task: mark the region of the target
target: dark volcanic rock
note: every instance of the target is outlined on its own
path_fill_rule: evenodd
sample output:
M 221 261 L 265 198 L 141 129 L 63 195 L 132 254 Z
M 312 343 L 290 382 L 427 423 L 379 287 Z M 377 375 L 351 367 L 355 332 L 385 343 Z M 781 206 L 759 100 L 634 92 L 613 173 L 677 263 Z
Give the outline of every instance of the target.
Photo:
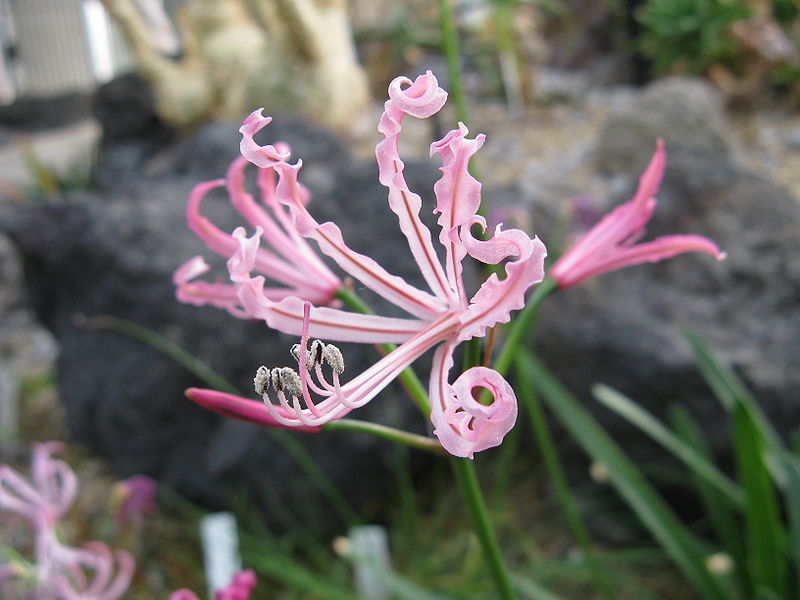
M 544 359 L 590 404 L 589 387 L 597 381 L 607 383 L 659 413 L 672 401 L 681 401 L 700 416 L 709 435 L 725 448 L 722 410 L 702 381 L 679 327 L 689 326 L 705 339 L 714 351 L 740 374 L 783 432 L 795 428 L 800 421 L 800 254 L 800 206 L 787 190 L 752 175 L 737 165 L 725 140 L 723 118 L 713 97 L 698 84 L 679 80 L 658 83 L 641 94 L 632 104 L 611 117 L 598 143 L 597 163 L 611 172 L 628 176 L 629 193 L 608 203 L 615 206 L 631 197 L 638 177 L 652 153 L 656 136 L 666 138 L 667 170 L 646 240 L 664 234 L 697 233 L 713 239 L 729 256 L 721 263 L 706 255 L 683 255 L 655 265 L 641 265 L 599 277 L 559 294 L 557 301 L 544 304 L 537 332 L 538 347 Z M 609 421 L 614 432 L 628 437 L 632 428 Z M 683 95 L 679 91 L 694 87 L 695 93 Z
M 175 139 L 176 133 L 173 128 L 160 120 L 156 113 L 154 96 L 146 80 L 131 72 L 116 78 L 98 87 L 94 94 L 92 104 L 92 114 L 101 126 L 102 135 L 98 169 L 96 175 L 100 184 L 116 185 L 122 179 L 137 177 L 146 169 L 149 162 L 164 146 Z
M 250 394 L 256 367 L 290 364 L 289 349 L 296 339 L 269 330 L 263 323 L 239 320 L 218 309 L 183 305 L 175 301 L 171 275 L 176 267 L 195 254 L 212 255 L 185 227 L 184 208 L 191 186 L 203 179 L 220 177 L 238 149 L 237 124 L 211 125 L 196 136 L 164 152 L 157 177 L 128 178 L 102 192 L 72 195 L 55 204 L 29 206 L 0 214 L 0 229 L 6 230 L 23 251 L 31 296 L 42 321 L 53 331 L 61 347 L 57 367 L 58 383 L 71 429 L 77 438 L 109 458 L 122 474 L 147 473 L 196 499 L 218 505 L 230 491 L 246 486 L 257 491 L 264 485 L 279 493 L 310 494 L 311 482 L 266 431 L 251 425 L 221 418 L 192 404 L 183 395 L 183 389 L 204 383 L 148 345 L 113 330 L 93 327 L 97 315 L 119 316 L 170 338 Z M 300 177 L 312 188 L 312 208 L 321 220 L 335 217 L 353 248 L 371 254 L 397 273 L 414 281 L 416 266 L 395 251 L 403 242 L 393 214 L 389 213 L 374 165 L 358 165 L 330 135 L 305 127 L 271 128 L 267 135 L 287 140 L 307 162 Z M 389 445 L 365 436 L 336 433 L 298 438 L 348 494 L 360 500 L 385 494 L 390 485 L 383 461 L 392 455 Z M 402 393 L 393 389 L 354 415 L 424 431 L 425 423 Z M 376 359 L 370 346 L 342 344 L 349 378 Z M 241 222 L 224 200 L 211 198 L 204 203 L 204 211 L 228 231 Z M 408 166 L 409 184 L 430 191 L 437 173 L 434 168 Z

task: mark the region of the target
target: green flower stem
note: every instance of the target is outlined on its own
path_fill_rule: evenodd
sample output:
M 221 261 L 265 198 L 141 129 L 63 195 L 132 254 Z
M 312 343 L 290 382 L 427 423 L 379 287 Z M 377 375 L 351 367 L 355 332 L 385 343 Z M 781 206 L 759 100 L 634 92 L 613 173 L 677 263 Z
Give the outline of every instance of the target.
M 536 288 L 523 309 L 517 316 L 509 328 L 507 337 L 502 349 L 492 367 L 502 375 L 506 374 L 514 359 L 518 348 L 525 334 L 533 326 L 539 307 L 544 299 L 551 293 L 557 289 L 557 284 L 555 280 L 546 277 Z
M 440 24 L 443 48 L 446 58 L 449 76 L 449 95 L 454 104 L 457 120 L 465 123 L 469 122 L 467 105 L 462 83 L 460 59 L 460 45 L 450 0 L 439 0 Z
M 495 580 L 502 600 L 513 600 L 517 598 L 493 531 L 486 506 L 479 486 L 473 463 L 468 459 L 451 457 L 453 468 L 463 497 L 468 507 L 475 531 L 479 539 L 491 573 Z M 350 421 L 343 429 L 358 430 L 427 450 L 433 450 L 432 445 L 433 440 L 374 424 L 355 421 Z M 415 391 L 413 396 L 419 407 L 425 406 L 425 415 L 430 415 L 430 407 L 426 391 L 414 372 L 409 368 L 401 373 L 401 378 L 405 375 L 407 388 Z M 354 293 L 341 287 L 336 296 L 348 307 L 355 311 L 367 314 L 372 312 L 366 304 Z M 344 421 L 340 419 L 324 425 L 324 429 L 337 429 L 336 424 Z M 381 345 L 387 352 L 394 349 L 394 345 Z M 436 451 L 442 451 L 441 446 Z
M 431 410 L 426 389 L 416 374 L 411 367 L 408 367 L 399 374 L 398 379 L 422 413 L 427 417 L 430 415 Z M 373 312 L 366 303 L 353 292 L 344 288 L 340 288 L 336 293 L 336 297 L 343 302 L 344 305 L 356 312 L 364 314 L 373 314 Z M 379 344 L 379 346 L 384 353 L 388 354 L 397 347 L 393 344 Z
M 351 419 L 339 419 L 325 424 L 321 426 L 324 431 L 331 431 L 342 430 L 369 434 L 378 437 L 437 454 L 446 454 L 438 440 L 428 437 L 414 434 L 376 423 Z
M 492 527 L 488 512 L 479 486 L 476 472 L 472 460 L 464 458 L 452 457 L 451 462 L 462 496 L 465 501 L 472 520 L 474 529 L 480 542 L 490 571 L 495 581 L 501 600 L 515 600 L 517 595 L 513 587 L 509 573 L 506 567 Z
M 581 518 L 570 490 L 568 482 L 542 408 L 529 373 L 524 364 L 518 359 L 515 365 L 515 373 L 519 383 L 518 390 L 521 402 L 527 410 L 531 427 L 534 432 L 549 475 L 555 489 L 556 495 L 569 527 L 598 586 L 606 600 L 614 600 L 616 596 L 608 574 L 603 568 L 591 541 L 589 533 Z

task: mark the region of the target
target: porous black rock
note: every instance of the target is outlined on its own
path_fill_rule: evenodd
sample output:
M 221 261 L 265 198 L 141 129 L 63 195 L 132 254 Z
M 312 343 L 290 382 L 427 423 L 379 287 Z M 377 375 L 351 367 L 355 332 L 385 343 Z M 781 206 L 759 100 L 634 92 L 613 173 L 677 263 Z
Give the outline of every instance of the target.
M 231 492 L 246 486 L 252 493 L 315 494 L 314 486 L 289 455 L 264 430 L 252 425 L 222 418 L 194 405 L 182 395 L 185 388 L 204 383 L 151 346 L 106 328 L 96 328 L 98 315 L 121 317 L 170 338 L 252 396 L 252 380 L 258 365 L 278 366 L 291 364 L 289 349 L 298 339 L 269 330 L 264 323 L 237 319 L 218 309 L 183 305 L 175 300 L 171 277 L 175 267 L 196 254 L 212 255 L 186 228 L 184 211 L 189 190 L 200 180 L 221 177 L 238 150 L 238 123 L 211 124 L 192 137 L 163 151 L 151 176 L 126 177 L 97 191 L 74 193 L 53 203 L 32 205 L 0 212 L 0 229 L 7 232 L 23 252 L 30 295 L 42 321 L 54 334 L 60 346 L 56 379 L 74 437 L 110 459 L 121 475 L 145 473 L 208 505 L 221 506 Z M 311 209 L 320 220 L 335 219 L 353 248 L 376 258 L 396 274 L 420 283 L 416 265 L 400 250 L 405 242 L 386 203 L 386 190 L 378 182 L 375 164 L 357 162 L 331 134 L 303 124 L 276 119 L 262 141 L 286 140 L 306 162 L 300 177 L 312 191 Z M 309 449 L 324 471 L 355 501 L 386 497 L 392 485 L 386 463 L 394 456 L 391 445 L 360 434 L 294 435 Z M 401 390 L 393 387 L 354 416 L 424 432 L 426 423 Z M 226 231 L 243 222 L 218 192 L 205 201 L 202 210 Z M 341 344 L 346 363 L 345 381 L 377 358 L 372 346 Z M 438 172 L 433 166 L 407 166 L 408 184 L 417 189 L 430 191 Z
M 142 172 L 147 172 L 151 160 L 176 139 L 177 133 L 172 127 L 162 121 L 156 113 L 154 95 L 147 81 L 133 72 L 115 78 L 99 86 L 92 96 L 92 115 L 101 127 L 102 134 L 95 178 L 98 184 L 114 185 L 127 178 L 138 178 Z

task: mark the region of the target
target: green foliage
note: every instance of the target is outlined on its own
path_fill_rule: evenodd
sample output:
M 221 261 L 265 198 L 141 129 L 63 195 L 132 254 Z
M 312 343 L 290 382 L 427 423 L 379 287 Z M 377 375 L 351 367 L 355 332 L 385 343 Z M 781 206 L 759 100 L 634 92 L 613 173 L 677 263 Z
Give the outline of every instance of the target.
M 800 15 L 800 5 L 794 0 L 772 0 L 772 7 L 773 13 L 778 23 L 784 26 L 791 25 Z
M 644 477 L 637 465 L 627 456 L 589 412 L 553 375 L 544 365 L 527 353 L 521 351 L 518 366 L 530 372 L 543 400 L 575 440 L 592 459 L 606 467 L 612 485 L 679 568 L 688 582 L 706 599 L 722 600 L 727 597 L 720 582 L 710 574 L 704 565 L 704 558 L 709 552 L 702 542 L 677 516 L 667 503 Z
M 708 525 L 707 538 L 702 538 L 678 520 L 656 490 L 647 482 L 638 466 L 628 459 L 592 416 L 553 376 L 543 365 L 528 355 L 522 359 L 546 403 L 589 456 L 607 468 L 610 483 L 681 570 L 686 578 L 703 598 L 735 599 L 744 598 L 800 599 L 800 456 L 786 445 L 753 398 L 734 373 L 724 367 L 695 335 L 687 333 L 698 367 L 728 419 L 732 453 L 735 458 L 735 481 L 716 463 L 696 422 L 683 407 L 673 407 L 670 416 L 671 427 L 662 423 L 636 403 L 606 386 L 595 386 L 594 395 L 604 405 L 645 433 L 684 465 L 690 476 L 688 483 L 696 494 Z M 711 557 L 722 558 L 715 564 Z
M 727 0 L 646 0 L 637 18 L 645 29 L 640 39 L 641 50 L 651 59 L 657 72 L 664 73 L 678 67 L 691 74 L 701 74 L 717 62 L 733 67 L 737 56 L 737 45 L 729 34 L 732 23 L 749 17 L 750 11 L 744 2 Z

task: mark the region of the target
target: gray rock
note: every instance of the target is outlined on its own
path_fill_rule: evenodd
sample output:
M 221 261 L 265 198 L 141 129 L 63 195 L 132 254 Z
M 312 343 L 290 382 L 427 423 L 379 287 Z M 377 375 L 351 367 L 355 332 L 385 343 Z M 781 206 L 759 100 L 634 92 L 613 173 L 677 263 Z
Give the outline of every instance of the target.
M 597 151 L 598 168 L 609 173 L 634 175 L 640 173 L 647 164 L 657 138 L 662 138 L 671 155 L 689 158 L 715 156 L 723 161 L 729 158 L 732 151 L 727 127 L 724 122 L 721 96 L 704 80 L 685 77 L 671 77 L 656 82 L 634 97 L 624 106 L 617 108 L 609 117 L 599 137 Z
M 170 338 L 250 394 L 256 367 L 290 364 L 289 349 L 296 339 L 267 329 L 263 323 L 238 320 L 215 308 L 182 305 L 175 300 L 171 277 L 174 268 L 197 253 L 211 254 L 185 227 L 184 208 L 190 188 L 200 180 L 220 177 L 238 149 L 238 124 L 212 125 L 163 154 L 155 177 L 125 178 L 113 189 L 71 195 L 58 203 L 30 206 L 0 214 L 0 229 L 8 232 L 23 252 L 31 297 L 41 319 L 57 338 L 61 350 L 57 366 L 58 386 L 74 436 L 109 458 L 121 474 L 144 473 L 155 477 L 190 497 L 219 506 L 231 491 L 247 487 L 253 493 L 314 494 L 313 484 L 263 428 L 218 417 L 192 404 L 183 395 L 184 388 L 205 384 L 151 347 L 112 330 L 86 328 L 85 319 L 104 314 L 125 318 Z M 305 127 L 269 127 L 265 141 L 284 138 L 307 164 L 300 176 L 313 190 L 312 210 L 320 220 L 335 218 L 352 247 L 371 255 L 401 276 L 419 280 L 415 265 L 396 250 L 404 241 L 386 203 L 386 192 L 377 181 L 376 166 L 358 164 L 331 135 Z M 394 455 L 390 445 L 362 435 L 335 433 L 315 436 L 296 434 L 325 470 L 356 502 L 386 495 L 391 486 L 384 463 Z M 394 387 L 353 416 L 424 431 L 426 424 L 399 388 Z M 371 346 L 341 344 L 347 360 L 346 380 L 377 359 Z M 226 202 L 208 199 L 203 210 L 228 231 L 241 222 Z M 437 175 L 435 167 L 408 168 L 409 183 L 419 189 L 430 190 Z

